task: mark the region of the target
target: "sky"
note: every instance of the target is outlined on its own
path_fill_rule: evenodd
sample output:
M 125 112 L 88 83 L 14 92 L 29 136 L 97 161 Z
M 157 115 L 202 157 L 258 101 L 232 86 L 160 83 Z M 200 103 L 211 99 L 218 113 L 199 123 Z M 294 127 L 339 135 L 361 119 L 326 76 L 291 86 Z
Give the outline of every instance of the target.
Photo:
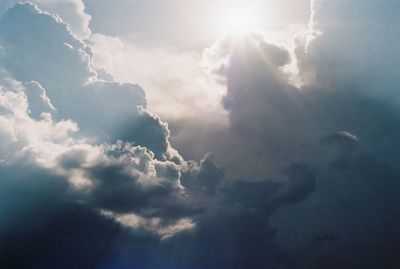
M 400 228 L 400 92 L 400 1 L 396 0 L 200 0 L 33 0 L 26 2 L 3 0 L 0 4 L 0 268 L 161 269 L 274 269 L 399 268 Z

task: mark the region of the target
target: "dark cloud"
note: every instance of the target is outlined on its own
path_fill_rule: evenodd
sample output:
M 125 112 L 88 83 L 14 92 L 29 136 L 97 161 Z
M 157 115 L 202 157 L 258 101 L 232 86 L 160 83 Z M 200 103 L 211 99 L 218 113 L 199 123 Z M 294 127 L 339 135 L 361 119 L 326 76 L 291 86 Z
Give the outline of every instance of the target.
M 0 263 L 2 267 L 13 268 L 68 268 L 72 267 L 91 268 L 109 251 L 113 238 L 120 230 L 119 225 L 110 220 L 106 220 L 95 212 L 80 205 L 69 203 L 69 185 L 65 179 L 45 169 L 41 169 L 34 165 L 9 165 L 0 167 L 1 178 L 0 187 L 1 200 L 0 211 L 3 217 L 0 227 Z
M 84 42 L 74 36 L 64 22 L 29 3 L 19 3 L 5 13 L 0 22 L 0 45 L 2 50 L 0 92 L 1 150 L 0 161 L 2 212 L 8 216 L 1 225 L 0 263 L 9 268 L 27 267 L 36 268 L 72 267 L 91 268 L 96 266 L 118 246 L 125 236 L 135 243 L 137 238 L 150 244 L 195 226 L 190 218 L 201 211 L 185 195 L 185 191 L 180 182 L 181 171 L 186 163 L 168 143 L 169 129 L 157 116 L 147 111 L 144 91 L 140 86 L 112 81 L 99 80 L 91 62 L 91 52 Z
M 189 268 L 248 268 L 275 268 L 281 266 L 286 259 L 285 253 L 275 242 L 276 229 L 270 226 L 270 217 L 276 209 L 284 205 L 295 203 L 299 200 L 306 198 L 313 190 L 315 182 L 314 172 L 304 165 L 295 165 L 286 172 L 288 178 L 282 177 L 276 182 L 269 181 L 259 182 L 238 182 L 219 187 L 214 193 L 200 191 L 197 195 L 205 195 L 202 203 L 207 210 L 196 217 L 196 228 L 192 231 L 180 233 L 166 241 L 160 242 L 157 248 L 152 249 L 152 260 L 140 265 L 146 268 L 174 268 L 178 267 Z M 119 256 L 109 261 L 109 267 L 129 268 L 130 264 L 136 264 L 138 249 L 133 245 L 128 245 L 120 250 Z M 215 171 L 214 164 L 211 168 L 204 165 L 205 159 L 201 170 L 208 171 Z M 147 253 L 148 249 L 144 248 L 139 253 Z M 197 176 L 197 179 L 191 178 L 191 180 L 202 180 L 201 176 Z M 196 184 L 196 188 L 200 186 L 200 182 Z M 192 187 L 191 191 L 198 191 Z M 202 174 L 196 171 L 195 175 Z M 131 257 L 125 252 L 130 253 Z
M 399 77 L 393 71 L 398 65 L 398 54 L 395 48 L 399 41 L 392 23 L 398 20 L 393 11 L 399 8 L 398 3 L 389 0 L 382 5 L 375 1 L 315 1 L 313 30 L 322 31 L 309 45 L 306 53 L 303 46 L 297 52 L 301 74 L 307 85 L 303 89 L 306 93 L 307 107 L 312 107 L 315 120 L 335 130 L 319 137 L 319 159 L 313 162 L 317 168 L 318 185 L 315 192 L 310 199 L 301 202 L 293 208 L 283 208 L 272 222 L 281 229 L 276 238 L 291 250 L 289 256 L 294 257 L 293 263 L 296 268 L 336 268 L 346 266 L 350 268 L 396 268 L 399 263 L 395 250 L 398 246 L 399 230 L 393 227 L 398 226 L 398 198 L 393 194 L 399 192 L 399 172 L 397 168 L 398 132 L 399 112 L 396 105 L 398 96 L 395 89 Z M 317 234 L 334 235 L 335 240 L 327 240 L 317 243 L 312 239 Z M 386 41 L 381 43 L 383 35 Z M 386 247 L 377 249 L 378 245 Z M 297 226 L 289 224 L 295 222 Z
M 292 64 L 288 50 L 278 45 L 270 44 L 261 36 L 246 35 L 234 40 L 227 39 L 213 47 L 214 53 L 227 59 L 222 66 L 217 61 L 215 69 L 226 80 L 227 90 L 223 104 L 230 114 L 231 130 L 222 132 L 223 136 L 209 136 L 212 145 L 225 144 L 214 149 L 229 175 L 248 181 L 252 179 L 265 180 L 294 163 L 301 161 L 307 163 L 315 170 L 316 184 L 306 176 L 298 184 L 288 184 L 287 189 L 293 188 L 298 196 L 281 194 L 282 204 L 270 217 L 277 230 L 277 241 L 288 252 L 284 263 L 288 268 L 339 268 L 348 264 L 350 268 L 374 268 L 382 266 L 394 269 L 398 261 L 394 251 L 397 247 L 398 230 L 392 227 L 398 226 L 398 201 L 393 194 L 399 191 L 399 180 L 397 164 L 399 112 L 397 108 L 398 96 L 394 91 L 398 78 L 392 67 L 398 66 L 397 53 L 393 45 L 400 43 L 391 22 L 381 17 L 386 11 L 390 19 L 394 15 L 390 8 L 396 8 L 396 4 L 391 2 L 380 8 L 376 2 L 354 4 L 341 1 L 316 1 L 314 30 L 323 31 L 306 47 L 300 44 L 295 51 L 304 85 L 300 87 L 293 86 L 284 65 Z M 246 191 L 235 193 L 234 197 L 246 199 L 254 205 L 262 205 L 256 191 L 263 188 L 261 184 L 254 188 L 238 182 L 242 185 L 238 188 Z M 324 234 L 333 235 L 336 240 L 325 240 L 321 247 L 312 239 Z M 268 204 L 268 198 L 277 201 L 282 190 L 267 192 L 263 202 Z M 377 37 L 387 34 L 391 44 L 384 43 L 385 51 L 377 44 Z M 358 10 L 372 12 L 372 21 Z M 384 249 L 376 250 L 376 245 L 385 245 Z M 309 199 L 304 199 L 303 193 L 309 193 Z M 341 12 L 339 18 L 335 15 L 337 10 Z M 286 206 L 291 201 L 294 205 Z
M 391 36 L 395 30 L 382 14 L 394 17 L 388 5 L 375 11 L 370 29 L 363 25 L 370 21 L 354 9 L 360 5 L 346 4 L 341 1 L 316 1 L 312 31 L 324 31 L 308 44 L 310 36 L 299 37 L 294 55 L 284 46 L 267 42 L 262 35 L 251 34 L 225 38 L 207 52 L 219 56 L 210 68 L 228 88 L 222 102 L 229 115 L 230 127 L 207 136 L 216 155 L 206 155 L 199 163 L 185 160 L 170 146 L 168 125 L 146 110 L 145 91 L 139 85 L 117 82 L 102 72 L 103 81 L 91 63 L 92 55 L 89 47 L 73 35 L 65 23 L 28 3 L 17 4 L 5 13 L 0 22 L 1 69 L 0 94 L 0 175 L 0 209 L 6 220 L 0 224 L 0 264 L 10 268 L 72 268 L 344 268 L 397 268 L 399 239 L 399 172 L 397 167 L 399 146 L 399 116 L 394 89 L 398 79 L 392 70 L 399 64 L 388 55 L 398 56 L 394 48 L 399 38 Z M 288 68 L 294 60 L 298 61 L 303 87 L 293 86 Z M 367 38 L 369 29 L 375 34 L 390 36 L 384 52 Z M 371 11 L 376 5 L 368 2 L 362 10 Z M 363 48 L 352 54 L 356 45 Z M 339 19 L 333 14 L 342 11 Z
M 201 160 L 199 164 L 192 162 L 188 163 L 187 171 L 184 172 L 181 181 L 183 186 L 195 194 L 200 194 L 213 195 L 221 183 L 225 176 L 225 172 L 223 168 L 217 166 L 215 163 L 213 154 L 208 154 Z

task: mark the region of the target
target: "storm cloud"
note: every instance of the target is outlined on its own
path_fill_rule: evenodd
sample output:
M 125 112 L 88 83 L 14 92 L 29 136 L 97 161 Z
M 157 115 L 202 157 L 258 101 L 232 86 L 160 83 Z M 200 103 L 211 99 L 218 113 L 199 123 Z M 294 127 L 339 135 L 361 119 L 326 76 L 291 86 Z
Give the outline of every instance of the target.
M 206 76 L 226 90 L 219 104 L 226 112 L 228 124 L 217 128 L 211 124 L 201 133 L 188 129 L 182 130 L 188 136 L 183 140 L 173 139 L 167 123 L 149 110 L 145 90 L 140 85 L 118 81 L 93 63 L 93 53 L 87 38 L 92 34 L 82 1 L 40 1 L 9 4 L 0 21 L 0 264 L 8 268 L 323 268 L 397 268 L 400 262 L 396 256 L 399 243 L 399 211 L 400 172 L 397 167 L 399 146 L 398 71 L 399 64 L 397 14 L 400 7 L 394 0 L 381 5 L 374 1 L 317 1 L 311 1 L 311 18 L 306 31 L 299 32 L 291 43 L 275 42 L 262 33 L 227 34 L 203 51 L 201 65 Z M 176 148 L 180 147 L 198 152 L 211 151 L 198 161 L 186 160 Z M 196 126 L 196 122 L 179 126 L 179 122 L 171 122 L 176 129 Z

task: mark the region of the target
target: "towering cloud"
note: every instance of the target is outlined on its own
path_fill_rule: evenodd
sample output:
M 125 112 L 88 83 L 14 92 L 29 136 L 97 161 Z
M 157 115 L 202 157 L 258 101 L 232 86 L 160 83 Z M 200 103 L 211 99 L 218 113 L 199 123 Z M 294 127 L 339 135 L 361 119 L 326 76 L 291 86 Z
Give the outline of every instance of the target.
M 91 33 L 91 28 L 90 30 L 89 24 L 91 20 L 91 16 L 85 12 L 85 5 L 83 0 L 33 0 L 29 1 L 37 5 L 42 9 L 52 13 L 59 17 L 68 24 L 68 26 L 73 33 L 78 37 L 82 39 L 85 39 L 89 37 Z M 0 5 L 0 13 L 3 14 L 6 10 L 10 8 L 15 4 L 24 1 L 12 0 L 4 0 Z
M 159 118 L 146 110 L 146 99 L 143 89 L 137 85 L 113 81 L 110 76 L 104 81 L 91 63 L 92 55 L 89 47 L 72 33 L 67 25 L 58 18 L 29 3 L 19 3 L 7 11 L 0 20 L 1 68 L 0 115 L 1 155 L 1 210 L 7 216 L 0 226 L 1 250 L 0 264 L 10 267 L 32 267 L 51 268 L 55 266 L 92 268 L 103 263 L 118 264 L 124 260 L 124 251 L 128 250 L 135 259 L 129 261 L 129 266 L 141 264 L 146 268 L 163 264 L 163 256 L 170 252 L 172 244 L 179 250 L 178 257 L 184 264 L 199 268 L 208 265 L 212 268 L 243 266 L 248 259 L 254 259 L 254 267 L 277 262 L 273 253 L 280 252 L 273 239 L 274 233 L 268 222 L 269 215 L 278 207 L 301 200 L 314 188 L 314 174 L 307 168 L 294 168 L 282 183 L 226 183 L 224 170 L 216 165 L 211 155 L 206 156 L 200 163 L 186 162 L 168 142 L 169 129 Z M 220 259 L 208 255 L 207 245 L 217 226 L 232 224 L 236 242 L 240 243 L 248 231 L 254 230 L 254 238 L 265 234 L 265 249 L 262 260 L 256 259 L 259 242 L 248 242 L 241 248 L 234 247 Z M 215 238 L 215 252 L 230 246 L 230 232 Z M 260 193 L 255 197 L 272 196 L 267 200 L 253 199 L 251 193 L 242 191 L 243 186 Z M 198 250 L 198 255 L 188 256 L 188 245 Z M 232 260 L 229 253 L 237 255 L 245 249 L 247 254 Z M 138 250 L 147 252 L 153 258 L 140 257 Z M 248 216 L 247 210 L 254 207 L 257 211 Z M 168 259 L 172 267 L 179 261 Z M 239 220 L 247 218 L 246 225 L 242 225 Z M 81 252 L 88 254 L 82 262 Z M 265 226 L 260 229 L 256 228 L 259 224 Z
M 238 177 L 246 179 L 264 179 L 279 172 L 289 165 L 301 161 L 315 168 L 317 181 L 314 193 L 293 207 L 282 207 L 272 218 L 273 226 L 278 229 L 277 238 L 288 254 L 285 266 L 299 268 L 327 268 L 332 265 L 335 269 L 347 264 L 355 268 L 395 267 L 398 262 L 395 253 L 396 243 L 388 238 L 398 238 L 398 220 L 395 216 L 399 210 L 396 194 L 399 190 L 399 173 L 397 166 L 399 112 L 397 108 L 398 96 L 395 89 L 398 82 L 398 53 L 396 48 L 399 42 L 391 21 L 397 21 L 393 11 L 399 9 L 398 4 L 391 2 L 386 5 L 380 5 L 376 2 L 315 1 L 309 32 L 299 35 L 294 54 L 280 45 L 272 44 L 260 35 L 244 35 L 239 38 L 228 37 L 207 50 L 205 54 L 215 65 L 210 68 L 219 79 L 226 82 L 227 91 L 222 103 L 229 112 L 231 129 L 223 134 L 224 146 L 216 147 L 216 153 L 224 164 L 227 171 Z M 303 86 L 292 86 L 288 66 L 297 61 Z M 209 136 L 209 140 L 220 141 L 221 137 Z M 385 249 L 376 250 L 375 245 L 386 245 Z M 389 40 L 381 46 L 377 40 Z
M 394 2 L 379 6 L 374 2 L 314 1 L 309 32 L 298 34 L 294 50 L 271 41 L 261 34 L 227 35 L 203 53 L 202 66 L 209 77 L 227 88 L 221 103 L 228 114 L 229 125 L 216 132 L 205 130 L 205 139 L 215 153 L 207 155 L 198 162 L 185 160 L 170 144 L 168 125 L 148 110 L 145 92 L 138 84 L 116 82 L 112 76 L 94 66 L 92 51 L 84 39 L 90 32 L 82 1 L 36 1 L 41 8 L 32 3 L 17 3 L 5 12 L 0 21 L 0 213 L 0 265 L 9 268 L 298 268 L 381 268 L 398 268 L 397 254 L 400 175 L 397 166 L 399 146 L 399 124 L 398 95 L 395 90 L 398 83 L 397 28 L 387 20 L 398 20 L 393 11 L 400 7 Z M 64 4 L 73 6 L 73 16 L 61 8 Z M 382 49 L 376 40 L 380 35 L 387 40 Z M 43 10 L 58 11 L 62 19 Z M 295 75 L 302 86 L 292 84 Z M 75 24 L 74 15 L 82 19 Z M 292 71 L 297 64 L 299 73 Z
M 1 244 L 1 263 L 10 267 L 31 265 L 40 267 L 53 266 L 61 260 L 72 260 L 64 265 L 76 267 L 79 260 L 72 249 L 74 244 L 87 239 L 90 256 L 82 268 L 88 268 L 93 262 L 101 260 L 102 256 L 97 257 L 91 248 L 95 248 L 99 241 L 86 232 L 91 225 L 99 224 L 98 233 L 121 230 L 115 221 L 127 227 L 125 215 L 142 220 L 135 227 L 155 236 L 173 235 L 177 232 L 194 227 L 189 217 L 198 211 L 186 198 L 180 182 L 180 172 L 184 164 L 182 158 L 169 146 L 167 126 L 154 115 L 145 110 L 146 105 L 144 92 L 139 86 L 99 80 L 95 70 L 90 63 L 91 55 L 89 48 L 72 34 L 67 26 L 57 18 L 28 3 L 16 5 L 5 13 L 0 22 L 0 39 L 2 54 L 0 107 L 1 115 L 1 160 L 2 212 L 7 215 L 0 228 Z M 49 252 L 59 238 L 67 239 L 69 229 L 77 236 L 70 245 L 58 246 L 53 254 Z M 67 221 L 63 212 L 73 218 L 58 231 L 52 224 Z M 24 227 L 23 223 L 32 223 L 32 227 Z M 23 243 L 30 245 L 25 251 L 22 247 Z M 47 238 L 43 243 L 37 235 Z M 156 226 L 150 224 L 155 221 L 160 223 Z M 66 256 L 60 256 L 66 250 Z M 36 252 L 36 247 L 42 250 Z
M 132 140 L 148 147 L 160 158 L 172 157 L 167 139 L 168 133 L 165 124 L 161 123 L 155 116 L 145 110 L 146 104 L 144 91 L 137 85 L 114 82 L 108 82 L 97 79 L 95 70 L 91 64 L 91 53 L 89 48 L 81 41 L 71 34 L 66 24 L 30 4 L 18 4 L 4 15 L 0 25 L 4 56 L 2 62 L 10 74 L 19 81 L 27 83 L 34 80 L 46 89 L 46 93 L 57 110 L 57 117 L 63 119 L 74 119 L 79 125 L 81 131 L 114 143 L 117 139 Z M 21 20 L 25 20 L 30 23 L 21 24 Z M 43 30 L 47 35 L 39 34 Z

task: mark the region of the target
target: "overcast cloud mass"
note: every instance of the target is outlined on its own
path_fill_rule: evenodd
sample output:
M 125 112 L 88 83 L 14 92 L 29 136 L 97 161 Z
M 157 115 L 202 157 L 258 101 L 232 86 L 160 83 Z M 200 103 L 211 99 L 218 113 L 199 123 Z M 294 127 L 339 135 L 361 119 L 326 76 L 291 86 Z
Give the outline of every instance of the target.
M 227 1 L 154 1 L 34 0 L 27 2 L 5 0 L 0 3 L 0 268 L 165 269 L 220 269 L 399 268 L 400 230 L 400 92 L 400 0 L 350 0 L 253 1 L 263 26 L 238 32 L 220 30 L 218 23 L 232 4 Z

